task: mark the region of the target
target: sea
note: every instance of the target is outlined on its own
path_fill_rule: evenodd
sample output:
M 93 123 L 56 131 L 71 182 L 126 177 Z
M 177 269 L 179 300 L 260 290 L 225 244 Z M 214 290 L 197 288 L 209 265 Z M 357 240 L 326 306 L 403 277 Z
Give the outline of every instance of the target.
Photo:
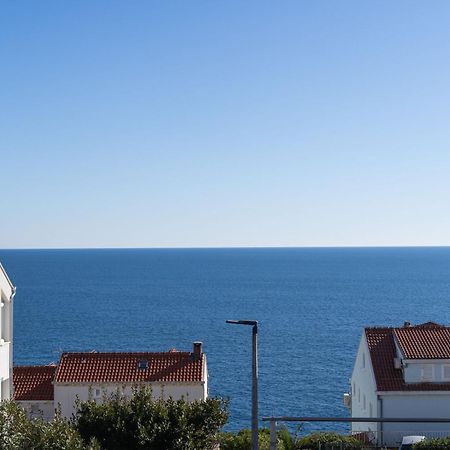
M 347 391 L 357 348 L 364 326 L 401 326 L 406 320 L 416 324 L 428 321 L 450 324 L 450 248 L 238 248 L 232 249 L 93 249 L 71 250 L 0 250 L 0 259 L 17 288 L 14 309 L 14 361 L 16 365 L 57 363 L 61 351 L 166 351 L 173 348 L 190 351 L 193 341 L 202 341 L 208 362 L 210 395 L 227 397 L 230 401 L 229 431 L 250 427 L 251 405 L 251 327 L 225 324 L 226 320 L 258 320 L 259 416 L 349 416 L 342 395 Z M 343 430 L 346 425 L 322 424 L 319 428 Z M 312 424 L 305 424 L 306 429 L 318 428 Z

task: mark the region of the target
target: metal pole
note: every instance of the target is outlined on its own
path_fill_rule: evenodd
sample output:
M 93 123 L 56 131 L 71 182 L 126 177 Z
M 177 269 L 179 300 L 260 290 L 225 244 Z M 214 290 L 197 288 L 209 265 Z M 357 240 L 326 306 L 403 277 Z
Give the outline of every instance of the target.
M 276 422 L 275 420 L 271 420 L 270 423 L 270 450 L 277 450 L 277 445 L 276 426 Z
M 258 435 L 258 376 L 257 353 L 257 326 L 256 322 L 253 326 L 252 341 L 252 450 L 259 450 Z
M 252 416 L 251 420 L 252 438 L 252 450 L 259 450 L 258 435 L 258 361 L 257 344 L 258 322 L 254 320 L 226 320 L 226 323 L 232 324 L 252 326 Z

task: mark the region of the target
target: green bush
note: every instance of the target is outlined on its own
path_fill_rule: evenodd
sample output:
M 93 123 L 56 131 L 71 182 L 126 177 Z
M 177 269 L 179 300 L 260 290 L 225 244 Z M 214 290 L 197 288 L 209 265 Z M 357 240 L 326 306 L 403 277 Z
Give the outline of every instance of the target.
M 0 403 L 0 450 L 73 450 L 100 449 L 93 441 L 85 445 L 75 427 L 67 421 L 63 419 L 57 414 L 52 422 L 45 422 L 40 418 L 30 419 L 24 409 L 13 402 L 9 401 L 4 401 Z
M 413 445 L 413 450 L 449 450 L 450 448 L 450 437 L 446 437 L 446 438 L 427 439 Z
M 66 420 L 57 413 L 53 421 L 47 423 L 41 418 L 30 419 L 25 410 L 13 402 L 8 401 L 0 402 L 0 450 L 126 450 L 141 449 L 164 450 L 210 450 L 217 444 L 219 431 L 227 420 L 227 401 L 219 399 L 210 399 L 188 403 L 184 400 L 175 401 L 170 399 L 166 401 L 152 399 L 150 390 L 142 388 L 134 390 L 134 395 L 128 400 L 118 393 L 104 399 L 103 404 L 98 404 L 93 401 L 79 403 L 77 413 L 71 421 Z
M 221 450 L 251 450 L 252 435 L 250 429 L 244 429 L 236 433 L 229 432 L 225 433 L 222 433 L 219 441 Z M 277 450 L 291 450 L 293 447 L 288 444 L 293 441 L 288 431 L 286 436 L 284 430 L 277 433 Z M 258 434 L 258 438 L 260 450 L 270 450 L 270 430 L 267 428 L 260 428 Z
M 357 450 L 363 448 L 363 443 L 354 437 L 342 435 L 336 433 L 326 432 L 319 433 L 312 433 L 298 440 L 295 444 L 295 449 L 311 449 L 309 450 L 330 449 L 333 447 L 337 449 L 348 450 Z
M 83 439 L 86 443 L 95 438 L 100 444 L 102 448 L 109 450 L 136 450 L 141 449 L 164 450 L 205 450 L 212 449 L 217 442 L 219 432 L 227 421 L 228 415 L 228 402 L 222 399 L 209 398 L 204 401 L 169 400 L 153 399 L 151 390 L 143 387 L 135 388 L 130 398 L 123 397 L 119 392 L 103 399 L 101 404 L 91 401 L 81 403 L 74 418 L 74 423 Z

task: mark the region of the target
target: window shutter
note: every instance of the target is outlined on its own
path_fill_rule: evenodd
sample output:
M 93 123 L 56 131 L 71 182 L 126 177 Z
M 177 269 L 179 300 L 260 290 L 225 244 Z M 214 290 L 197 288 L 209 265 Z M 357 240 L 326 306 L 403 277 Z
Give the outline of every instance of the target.
M 425 382 L 429 382 L 433 381 L 433 365 L 431 364 L 423 364 L 422 367 L 422 381 Z

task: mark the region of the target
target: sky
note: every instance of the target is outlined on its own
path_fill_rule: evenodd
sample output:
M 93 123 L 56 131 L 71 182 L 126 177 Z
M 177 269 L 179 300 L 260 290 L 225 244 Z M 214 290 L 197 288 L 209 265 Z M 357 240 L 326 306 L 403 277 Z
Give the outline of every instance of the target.
M 320 246 L 450 245 L 450 2 L 446 1 L 210 1 L 119 1 L 82 0 L 75 2 L 47 1 L 2 2 L 0 6 L 0 248 Z

